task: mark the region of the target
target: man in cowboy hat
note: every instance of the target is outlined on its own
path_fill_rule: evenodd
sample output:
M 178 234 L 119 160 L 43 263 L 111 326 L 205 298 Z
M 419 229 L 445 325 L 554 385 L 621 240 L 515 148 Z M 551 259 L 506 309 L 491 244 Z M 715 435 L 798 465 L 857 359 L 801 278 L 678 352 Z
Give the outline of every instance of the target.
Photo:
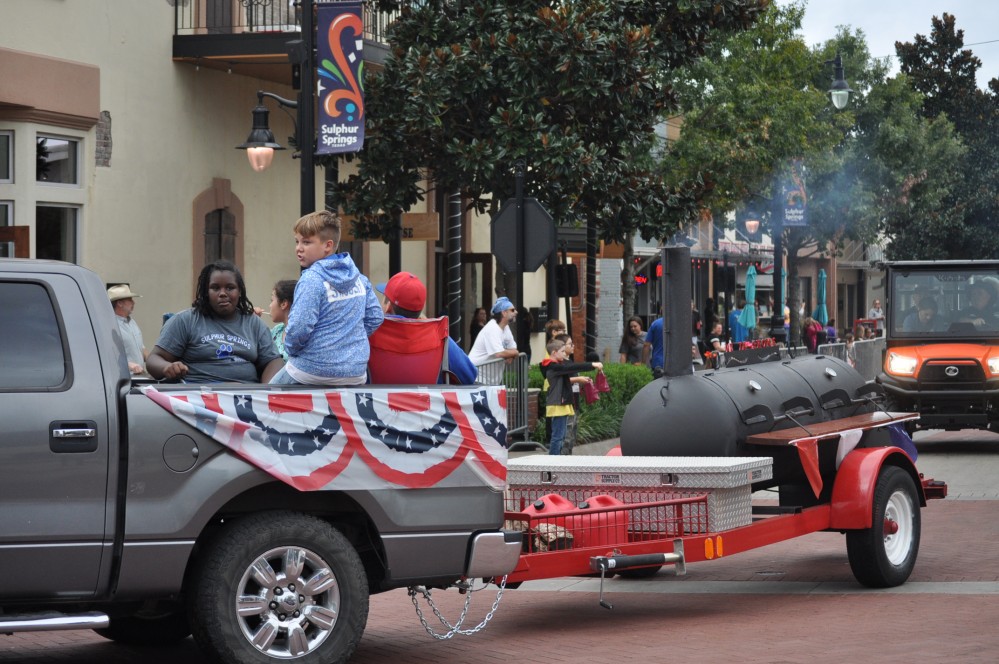
M 127 284 L 122 284 L 109 287 L 107 291 L 108 296 L 113 306 L 127 358 L 130 374 L 137 375 L 145 373 L 145 361 L 149 353 L 145 348 L 141 330 L 131 315 L 135 306 L 134 299 L 141 296 L 132 292 Z

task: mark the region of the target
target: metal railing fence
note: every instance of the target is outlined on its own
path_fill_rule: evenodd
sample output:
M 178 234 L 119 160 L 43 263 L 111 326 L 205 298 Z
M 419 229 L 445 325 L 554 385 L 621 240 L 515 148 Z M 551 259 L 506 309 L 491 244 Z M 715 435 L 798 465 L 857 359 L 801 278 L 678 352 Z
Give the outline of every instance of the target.
M 528 434 L 529 409 L 528 378 L 529 365 L 527 355 L 522 352 L 509 363 L 504 359 L 491 360 L 479 366 L 477 382 L 490 385 L 505 385 L 507 392 L 507 414 L 508 440 L 517 437 L 525 438 Z
M 282 32 L 291 34 L 301 32 L 301 3 L 295 0 L 178 0 L 175 5 L 175 35 L 203 35 Z M 385 44 L 387 27 L 398 17 L 398 12 L 379 12 L 366 2 L 363 9 L 364 39 Z M 336 4 L 336 2 L 328 3 L 317 0 L 317 4 Z
M 855 341 L 854 345 L 853 354 L 857 371 L 868 381 L 875 380 L 882 367 L 882 360 L 885 348 L 885 340 L 882 336 L 874 339 Z M 818 353 L 835 357 L 844 361 L 849 361 L 846 343 L 834 343 L 832 344 L 824 344 L 818 347 Z M 780 348 L 780 355 L 781 360 L 810 354 L 806 347 L 801 346 L 792 348 Z M 715 363 L 716 367 L 727 367 L 727 353 L 719 353 Z

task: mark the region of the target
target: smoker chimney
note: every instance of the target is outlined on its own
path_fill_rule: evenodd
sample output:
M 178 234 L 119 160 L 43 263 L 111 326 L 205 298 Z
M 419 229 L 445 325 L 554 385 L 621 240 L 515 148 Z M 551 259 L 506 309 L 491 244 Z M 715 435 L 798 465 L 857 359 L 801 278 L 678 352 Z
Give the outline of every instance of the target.
M 661 254 L 661 262 L 663 269 L 661 284 L 661 300 L 663 309 L 664 359 L 664 375 L 668 377 L 690 374 L 692 370 L 691 339 L 692 335 L 691 290 L 691 264 L 689 247 L 663 247 Z

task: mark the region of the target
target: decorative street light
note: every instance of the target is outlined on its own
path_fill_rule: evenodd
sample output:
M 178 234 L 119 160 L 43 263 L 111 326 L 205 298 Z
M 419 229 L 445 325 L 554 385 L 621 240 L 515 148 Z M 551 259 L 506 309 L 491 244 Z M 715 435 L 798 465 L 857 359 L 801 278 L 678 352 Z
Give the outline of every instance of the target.
M 275 141 L 275 138 L 269 127 L 269 111 L 263 103 L 264 96 L 274 99 L 283 107 L 297 108 L 297 102 L 285 99 L 269 92 L 257 91 L 258 105 L 252 110 L 253 122 L 251 131 L 246 141 L 236 148 L 247 150 L 247 156 L 250 164 L 254 171 L 261 172 L 270 166 L 275 150 L 284 150 L 285 148 Z M 300 139 L 296 136 L 296 143 Z
M 847 106 L 849 100 L 849 96 L 852 91 L 845 79 L 844 67 L 841 56 L 838 50 L 834 59 L 825 63 L 833 65 L 833 81 L 829 92 L 832 103 L 837 110 L 841 110 Z

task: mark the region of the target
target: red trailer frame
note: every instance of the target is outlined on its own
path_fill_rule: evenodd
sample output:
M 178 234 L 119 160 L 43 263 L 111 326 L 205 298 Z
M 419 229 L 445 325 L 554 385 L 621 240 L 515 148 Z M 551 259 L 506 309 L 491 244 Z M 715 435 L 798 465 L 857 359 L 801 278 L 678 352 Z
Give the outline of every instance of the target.
M 712 560 L 819 531 L 846 531 L 851 566 L 860 583 L 878 588 L 901 584 L 909 577 L 918 548 L 919 510 L 928 499 L 946 497 L 946 483 L 920 477 L 908 455 L 899 447 L 870 447 L 849 451 L 838 468 L 828 502 L 806 507 L 752 506 L 752 523 L 720 532 L 708 531 L 708 494 L 653 488 L 608 490 L 603 487 L 553 488 L 553 493 L 567 496 L 573 508 L 533 510 L 537 489 L 508 488 L 507 503 L 518 508 L 506 512 L 507 528 L 524 533 L 523 552 L 516 568 L 507 578 L 508 585 L 530 580 L 629 570 L 654 573 L 660 566 L 672 564 L 679 575 L 685 572 L 685 563 Z M 795 446 L 817 499 L 822 491 L 823 478 L 818 474 L 817 448 L 824 441 L 832 441 L 849 431 L 863 431 L 913 419 L 916 415 L 880 411 L 810 426 L 781 430 L 750 437 L 747 442 L 753 445 Z M 603 506 L 575 506 L 582 500 L 597 493 L 609 495 Z

